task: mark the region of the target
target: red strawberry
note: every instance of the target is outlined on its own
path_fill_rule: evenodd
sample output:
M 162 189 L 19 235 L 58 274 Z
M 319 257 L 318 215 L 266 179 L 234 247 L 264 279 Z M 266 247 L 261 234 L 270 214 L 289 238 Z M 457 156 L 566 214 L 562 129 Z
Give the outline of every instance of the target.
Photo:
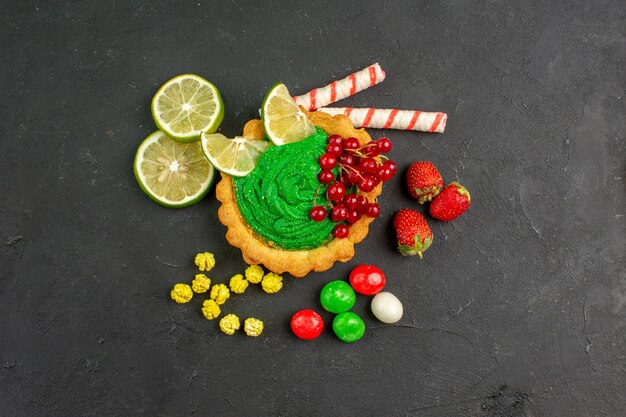
M 443 186 L 443 178 L 435 166 L 431 162 L 427 162 L 414 162 L 408 169 L 406 175 L 406 181 L 410 194 L 420 202 L 421 204 L 427 201 L 431 201 L 441 190 Z
M 398 244 L 398 249 L 403 256 L 419 255 L 422 258 L 422 252 L 426 250 L 432 243 L 433 237 L 432 233 L 425 218 L 417 211 L 409 209 L 402 209 L 394 216 L 393 225 L 396 231 Z
M 452 182 L 445 187 L 433 200 L 429 209 L 430 215 L 436 219 L 443 221 L 450 221 L 455 219 L 464 213 L 470 205 L 471 197 L 469 192 L 463 186 L 456 182 Z

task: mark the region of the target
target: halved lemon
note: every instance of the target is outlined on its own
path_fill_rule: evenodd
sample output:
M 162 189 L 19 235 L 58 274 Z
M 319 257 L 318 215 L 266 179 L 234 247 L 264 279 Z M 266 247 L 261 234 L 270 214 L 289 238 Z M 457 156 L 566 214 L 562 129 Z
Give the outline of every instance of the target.
M 213 165 L 218 170 L 229 175 L 239 177 L 249 174 L 256 167 L 259 157 L 273 145 L 265 140 L 254 140 L 241 137 L 237 137 L 230 139 L 219 133 L 202 133 L 201 138 L 202 148 L 206 157 Z
M 289 143 L 301 141 L 310 136 L 316 133 L 315 126 L 298 106 L 295 102 L 284 84 L 278 83 L 271 88 L 265 97 L 262 108 L 262 114 L 263 126 L 266 134 L 273 143 L 278 146 Z
M 223 118 L 224 110 L 221 96 L 217 88 L 208 81 L 199 76 L 191 74 L 184 74 L 173 78 L 165 83 L 157 92 L 153 98 L 151 108 L 156 125 L 171 138 L 183 142 L 190 142 L 199 140 L 201 133 L 205 131 L 211 133 L 217 130 Z
M 200 142 L 182 143 L 173 140 L 161 131 L 156 131 L 145 139 L 138 148 L 134 163 L 134 170 L 136 178 L 141 188 L 151 199 L 164 206 L 177 208 L 188 206 L 197 202 L 205 196 L 211 185 L 215 176 L 215 170 L 204 154 Z

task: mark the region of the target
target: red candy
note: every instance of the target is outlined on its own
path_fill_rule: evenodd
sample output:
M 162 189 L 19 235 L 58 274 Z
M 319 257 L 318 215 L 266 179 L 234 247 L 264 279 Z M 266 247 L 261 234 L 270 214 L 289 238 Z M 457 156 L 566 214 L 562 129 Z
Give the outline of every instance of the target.
M 349 280 L 350 284 L 356 292 L 365 295 L 373 295 L 379 293 L 385 285 L 385 276 L 381 269 L 374 266 L 363 264 L 365 265 L 360 265 L 353 269 L 350 275 Z
M 323 320 L 319 314 L 312 310 L 301 310 L 294 314 L 291 320 L 291 328 L 294 334 L 299 338 L 305 340 L 311 340 L 317 338 L 322 332 L 324 325 Z

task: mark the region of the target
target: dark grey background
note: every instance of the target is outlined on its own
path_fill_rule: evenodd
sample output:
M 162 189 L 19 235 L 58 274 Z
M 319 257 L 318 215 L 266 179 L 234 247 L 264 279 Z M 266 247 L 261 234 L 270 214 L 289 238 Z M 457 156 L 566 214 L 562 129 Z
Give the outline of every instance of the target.
M 0 188 L 0 416 L 576 416 L 626 416 L 626 261 L 625 114 L 626 14 L 623 1 L 435 2 L 275 2 L 264 8 L 245 1 L 80 1 L 18 2 L 2 0 L 0 14 L 1 167 Z M 389 75 L 383 83 L 340 104 L 445 111 L 450 119 L 445 134 L 370 131 L 375 137 L 387 134 L 395 141 L 392 156 L 403 170 L 414 160 L 432 160 L 448 181 L 459 180 L 472 192 L 473 204 L 468 214 L 450 224 L 431 222 L 436 241 L 423 260 L 396 255 L 390 222 L 396 209 L 417 206 L 404 192 L 400 175 L 383 190 L 382 213 L 352 261 L 298 281 L 289 276 L 281 293 L 268 296 L 255 287 L 228 302 L 224 311 L 264 319 L 267 328 L 262 338 L 227 337 L 199 314 L 202 296 L 183 306 L 173 304 L 167 295 L 174 282 L 190 280 L 195 270 L 191 261 L 196 251 L 214 251 L 219 264 L 209 275 L 220 282 L 245 268 L 239 251 L 226 244 L 214 194 L 195 206 L 178 211 L 159 207 L 142 194 L 133 177 L 132 162 L 138 143 L 155 129 L 148 106 L 157 87 L 176 74 L 191 72 L 205 76 L 220 88 L 227 108 L 221 132 L 234 136 L 256 112 L 267 89 L 280 79 L 295 93 L 301 93 L 378 61 Z M 389 289 L 403 301 L 406 314 L 399 325 L 381 325 L 368 312 L 368 300 L 360 297 L 355 311 L 365 317 L 367 333 L 357 344 L 342 344 L 329 331 L 313 342 L 298 341 L 288 330 L 289 317 L 300 308 L 316 308 L 318 290 L 329 280 L 346 278 L 351 268 L 366 261 L 386 270 Z

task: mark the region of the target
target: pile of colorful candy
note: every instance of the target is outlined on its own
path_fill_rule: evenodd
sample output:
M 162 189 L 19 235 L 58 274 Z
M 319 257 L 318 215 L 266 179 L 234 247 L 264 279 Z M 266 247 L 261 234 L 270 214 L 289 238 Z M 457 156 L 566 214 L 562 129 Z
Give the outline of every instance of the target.
M 170 293 L 171 298 L 177 303 L 182 304 L 191 301 L 194 293 L 201 294 L 209 292 L 209 299 L 204 300 L 201 311 L 206 320 L 212 320 L 221 315 L 221 306 L 230 298 L 231 292 L 237 294 L 243 294 L 250 284 L 261 284 L 262 289 L 268 294 L 279 292 L 283 285 L 282 276 L 271 272 L 265 273 L 260 265 L 250 265 L 243 274 L 237 274 L 230 278 L 228 287 L 224 284 L 214 284 L 211 288 L 211 279 L 202 273 L 196 274 L 191 284 L 176 283 Z M 209 272 L 215 265 L 215 256 L 207 251 L 196 255 L 194 262 L 200 272 Z M 228 314 L 219 321 L 220 330 L 226 334 L 231 335 L 240 328 L 240 320 L 235 314 Z M 263 330 L 263 321 L 251 317 L 244 320 L 244 330 L 247 335 L 255 337 L 260 335 Z
M 381 292 L 385 285 L 387 279 L 381 269 L 371 265 L 360 265 L 351 272 L 348 283 L 341 280 L 331 281 L 324 286 L 320 293 L 320 303 L 325 310 L 336 315 L 333 320 L 332 327 L 335 334 L 341 341 L 348 343 L 355 342 L 363 337 L 365 330 L 365 325 L 362 319 L 355 313 L 350 311 L 356 302 L 356 293 L 368 296 L 375 295 L 372 300 L 371 307 L 373 314 L 383 323 L 395 323 L 401 319 L 403 312 L 402 304 L 393 294 L 386 292 Z M 294 314 L 291 320 L 291 327 L 294 334 L 299 338 L 305 340 L 311 340 L 317 338 L 321 333 L 324 327 L 323 319 L 318 313 L 309 309 L 301 310 Z

